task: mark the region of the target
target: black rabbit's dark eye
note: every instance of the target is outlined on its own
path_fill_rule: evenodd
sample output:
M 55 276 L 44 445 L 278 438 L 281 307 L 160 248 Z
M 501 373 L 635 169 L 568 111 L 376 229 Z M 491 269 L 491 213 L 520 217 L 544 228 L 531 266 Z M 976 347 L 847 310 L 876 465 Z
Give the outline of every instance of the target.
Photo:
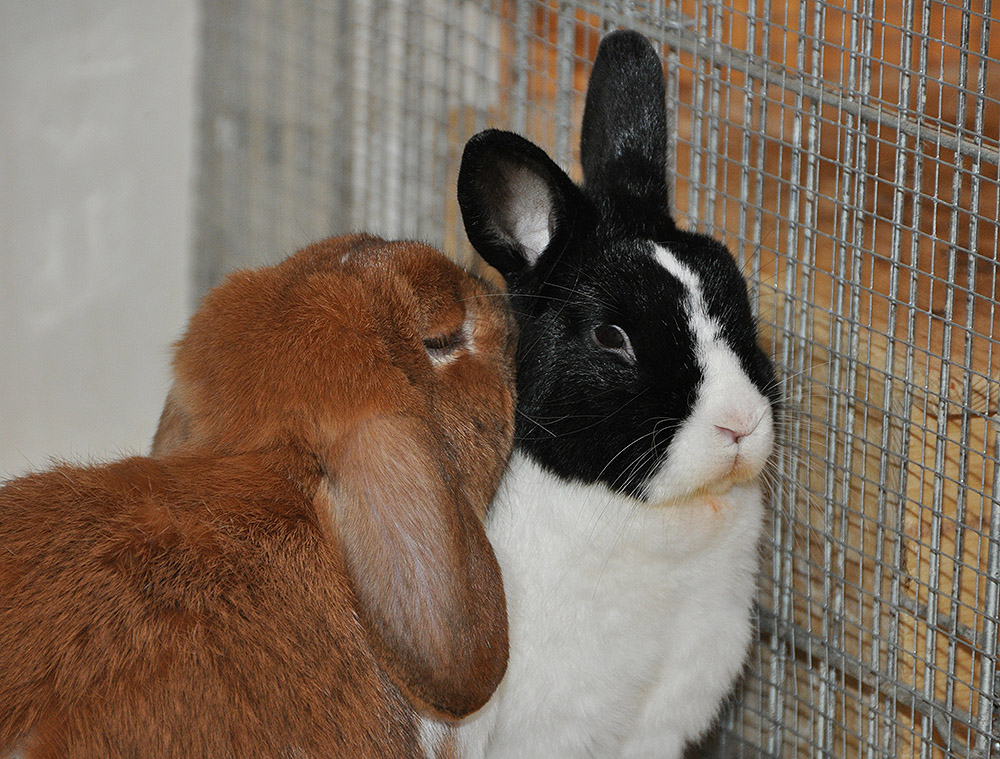
M 593 329 L 594 337 L 598 344 L 604 347 L 612 349 L 621 349 L 625 347 L 627 340 L 623 331 L 615 325 L 605 324 L 601 324 Z
M 630 341 L 626 333 L 619 326 L 612 324 L 601 324 L 594 327 L 591 334 L 595 343 L 602 348 L 619 353 L 634 361 L 635 357 Z

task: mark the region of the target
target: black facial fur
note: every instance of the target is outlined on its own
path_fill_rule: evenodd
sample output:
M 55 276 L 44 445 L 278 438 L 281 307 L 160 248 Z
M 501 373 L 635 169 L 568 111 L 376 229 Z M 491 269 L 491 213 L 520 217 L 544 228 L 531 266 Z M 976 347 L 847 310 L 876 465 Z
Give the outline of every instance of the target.
M 519 323 L 517 445 L 550 470 L 569 479 L 602 484 L 642 499 L 646 482 L 662 463 L 678 426 L 688 417 L 702 380 L 692 328 L 688 321 L 688 289 L 654 258 L 654 242 L 662 245 L 699 276 L 707 308 L 753 382 L 773 401 L 775 392 L 771 365 L 758 346 L 744 279 L 727 248 L 711 238 L 677 229 L 667 209 L 665 84 L 658 55 L 640 34 L 616 31 L 602 40 L 588 91 L 581 142 L 584 184 L 580 189 L 536 146 L 514 134 L 492 130 L 478 134 L 467 144 L 459 176 L 458 196 L 470 241 L 479 253 L 505 277 Z M 603 347 L 592 333 L 601 324 L 623 329 L 633 355 Z

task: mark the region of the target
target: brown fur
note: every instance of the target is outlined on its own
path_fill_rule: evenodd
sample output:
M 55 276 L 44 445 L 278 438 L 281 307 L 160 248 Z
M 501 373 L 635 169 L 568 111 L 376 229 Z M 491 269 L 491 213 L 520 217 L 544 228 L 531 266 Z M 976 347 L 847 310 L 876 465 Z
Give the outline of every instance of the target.
M 176 349 L 174 381 L 150 457 L 87 468 L 65 466 L 9 482 L 0 491 L 0 753 L 21 745 L 25 759 L 57 757 L 359 757 L 420 755 L 415 709 L 440 717 L 462 717 L 485 703 L 505 672 L 507 648 L 505 604 L 499 570 L 480 524 L 510 449 L 513 421 L 511 322 L 497 294 L 427 247 L 360 236 L 323 241 L 272 268 L 235 274 L 208 296 Z M 471 349 L 463 347 L 449 364 L 432 364 L 421 341 L 459 331 L 469 310 L 475 314 Z

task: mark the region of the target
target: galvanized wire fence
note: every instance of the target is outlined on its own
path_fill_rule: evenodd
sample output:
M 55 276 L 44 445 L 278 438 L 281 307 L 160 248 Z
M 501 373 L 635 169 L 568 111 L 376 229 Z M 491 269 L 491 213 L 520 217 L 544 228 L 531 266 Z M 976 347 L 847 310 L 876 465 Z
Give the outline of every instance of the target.
M 205 0 L 197 283 L 205 289 L 230 267 L 277 258 L 320 236 L 355 229 L 428 240 L 472 264 L 454 199 L 456 171 L 465 139 L 486 125 L 515 129 L 540 144 L 575 175 L 578 132 L 589 66 L 604 31 L 623 26 L 641 30 L 663 50 L 672 116 L 673 195 L 679 221 L 723 238 L 744 265 L 757 303 L 762 332 L 783 379 L 782 445 L 771 476 L 773 515 L 763 549 L 758 638 L 743 682 L 706 752 L 727 756 L 1000 757 L 1000 503 L 1000 289 L 1000 184 L 1000 15 L 987 0 L 669 1 L 665 3 L 533 0 L 376 0 Z

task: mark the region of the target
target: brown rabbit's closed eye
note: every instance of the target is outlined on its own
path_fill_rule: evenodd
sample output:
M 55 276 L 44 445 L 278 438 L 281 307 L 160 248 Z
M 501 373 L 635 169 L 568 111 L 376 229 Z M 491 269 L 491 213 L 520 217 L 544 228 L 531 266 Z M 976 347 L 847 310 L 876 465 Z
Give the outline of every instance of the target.
M 325 240 L 270 268 L 235 273 L 207 296 L 176 348 L 173 384 L 154 440 L 153 456 L 90 469 L 64 468 L 10 483 L 0 491 L 0 580 L 11 592 L 0 606 L 0 756 L 15 740 L 31 759 L 75 740 L 82 756 L 99 756 L 98 744 L 125 753 L 127 740 L 147 755 L 191 756 L 223 751 L 282 756 L 301 750 L 356 757 L 417 754 L 416 711 L 452 719 L 484 705 L 505 673 L 508 621 L 500 572 L 481 524 L 509 454 L 513 432 L 513 326 L 503 297 L 430 248 L 362 235 Z M 180 730 L 176 747 L 151 746 L 173 730 Z M 194 695 L 187 706 L 172 696 L 186 688 Z
M 455 354 L 457 351 L 466 346 L 467 342 L 464 330 L 458 329 L 447 333 L 434 334 L 423 339 L 423 343 L 428 354 L 432 359 L 439 360 L 443 360 Z

